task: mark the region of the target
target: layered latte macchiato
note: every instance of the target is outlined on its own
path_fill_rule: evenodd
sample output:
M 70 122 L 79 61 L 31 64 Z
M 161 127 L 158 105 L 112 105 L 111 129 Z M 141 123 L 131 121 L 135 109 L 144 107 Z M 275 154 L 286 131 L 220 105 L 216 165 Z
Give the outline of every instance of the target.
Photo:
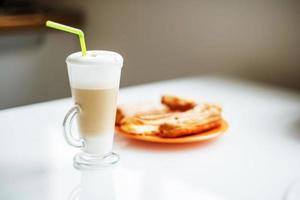
M 94 50 L 87 51 L 85 56 L 80 52 L 74 53 L 68 56 L 66 60 L 72 95 L 74 101 L 74 105 L 68 111 L 63 121 L 63 130 L 66 141 L 72 146 L 80 148 L 83 151 L 74 156 L 74 166 L 77 168 L 92 169 L 109 165 L 116 163 L 119 159 L 118 155 L 112 152 L 114 133 L 116 109 L 121 71 L 123 63 L 123 59 L 121 55 L 115 52 L 109 51 Z M 72 132 L 77 130 L 72 128 L 73 122 L 77 122 L 78 134 L 77 138 Z

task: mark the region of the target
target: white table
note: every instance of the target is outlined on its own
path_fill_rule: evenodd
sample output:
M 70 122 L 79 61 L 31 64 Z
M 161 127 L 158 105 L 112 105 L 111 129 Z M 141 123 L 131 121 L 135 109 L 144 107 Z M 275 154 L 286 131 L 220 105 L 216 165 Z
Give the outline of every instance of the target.
M 200 199 L 217 200 L 225 199 L 236 200 L 252 200 L 283 199 L 287 188 L 295 179 L 300 178 L 300 95 L 286 90 L 273 88 L 240 80 L 218 77 L 194 77 L 125 88 L 121 90 L 119 98 L 121 103 L 137 100 L 157 100 L 162 93 L 175 94 L 207 101 L 220 103 L 224 108 L 224 117 L 228 120 L 230 127 L 226 134 L 214 141 L 189 145 L 165 145 L 140 142 L 129 140 L 120 136 L 115 136 L 115 151 L 121 155 L 121 160 L 116 168 L 111 171 L 101 172 L 80 172 L 72 168 L 72 157 L 78 150 L 67 145 L 62 136 L 61 127 L 62 119 L 65 113 L 72 104 L 71 99 L 66 99 L 42 103 L 0 111 L 0 199 L 7 200 L 42 200 L 66 200 L 77 193 L 81 195 L 81 199 L 152 200 Z M 77 187 L 81 184 L 82 188 Z

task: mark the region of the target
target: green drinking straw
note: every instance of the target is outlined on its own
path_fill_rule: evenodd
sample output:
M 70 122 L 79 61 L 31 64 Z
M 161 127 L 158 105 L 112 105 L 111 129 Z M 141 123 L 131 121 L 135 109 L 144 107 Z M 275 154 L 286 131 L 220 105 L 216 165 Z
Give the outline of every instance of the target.
M 60 30 L 71 33 L 75 34 L 79 36 L 79 38 L 82 54 L 84 57 L 86 54 L 86 46 L 84 36 L 84 34 L 82 30 L 68 26 L 51 21 L 47 20 L 49 21 L 46 21 L 46 26 L 52 28 Z

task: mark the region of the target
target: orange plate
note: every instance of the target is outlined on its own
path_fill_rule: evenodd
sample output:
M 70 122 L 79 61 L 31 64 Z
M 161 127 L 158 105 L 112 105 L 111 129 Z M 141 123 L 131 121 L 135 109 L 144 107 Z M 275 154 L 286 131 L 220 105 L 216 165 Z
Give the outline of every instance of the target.
M 228 123 L 224 120 L 223 119 L 221 126 L 217 128 L 212 129 L 208 131 L 203 132 L 196 134 L 181 137 L 173 138 L 163 138 L 156 135 L 138 135 L 125 132 L 121 130 L 117 127 L 115 129 L 117 133 L 124 136 L 128 138 L 145 141 L 159 143 L 174 143 L 172 144 L 181 143 L 186 143 L 199 142 L 212 139 L 217 137 L 221 135 L 222 133 L 228 129 Z

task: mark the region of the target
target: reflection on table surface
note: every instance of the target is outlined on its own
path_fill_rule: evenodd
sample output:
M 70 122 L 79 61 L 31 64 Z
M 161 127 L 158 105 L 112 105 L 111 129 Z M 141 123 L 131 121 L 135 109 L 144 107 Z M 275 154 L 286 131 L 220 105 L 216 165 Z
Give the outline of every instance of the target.
M 111 167 L 107 167 L 102 169 L 89 171 L 88 170 L 84 171 L 81 171 L 81 180 L 79 185 L 74 188 L 70 194 L 69 199 L 72 200 L 97 200 L 101 199 L 110 200 L 115 200 L 116 198 L 115 196 L 113 176 L 113 170 Z
M 13 174 L 8 172 L 6 175 L 1 174 L 2 179 L 0 183 L 1 191 L 0 195 L 1 199 L 12 200 L 16 199 L 25 200 L 45 199 L 48 200 L 98 200 L 102 199 L 109 200 L 138 200 L 142 199 L 149 200 L 155 199 L 159 200 L 174 199 L 182 199 L 186 198 L 191 199 L 223 200 L 224 198 L 214 192 L 206 190 L 199 185 L 192 185 L 185 181 L 175 176 L 165 172 L 159 173 L 155 171 L 151 171 L 129 170 L 120 166 L 108 167 L 98 170 L 86 171 L 79 171 L 71 167 L 54 171 L 46 171 L 45 169 L 19 170 L 10 170 Z
M 225 199 L 200 187 L 187 184 L 176 178 L 176 177 L 147 171 L 149 172 L 130 171 L 125 169 L 107 167 L 99 170 L 87 171 L 81 171 L 81 180 L 79 185 L 74 187 L 69 196 L 69 200 L 98 200 L 102 199 L 109 200 L 124 200 L 126 199 L 135 200 L 146 199 L 144 200 L 163 199 L 195 199 L 220 200 Z

